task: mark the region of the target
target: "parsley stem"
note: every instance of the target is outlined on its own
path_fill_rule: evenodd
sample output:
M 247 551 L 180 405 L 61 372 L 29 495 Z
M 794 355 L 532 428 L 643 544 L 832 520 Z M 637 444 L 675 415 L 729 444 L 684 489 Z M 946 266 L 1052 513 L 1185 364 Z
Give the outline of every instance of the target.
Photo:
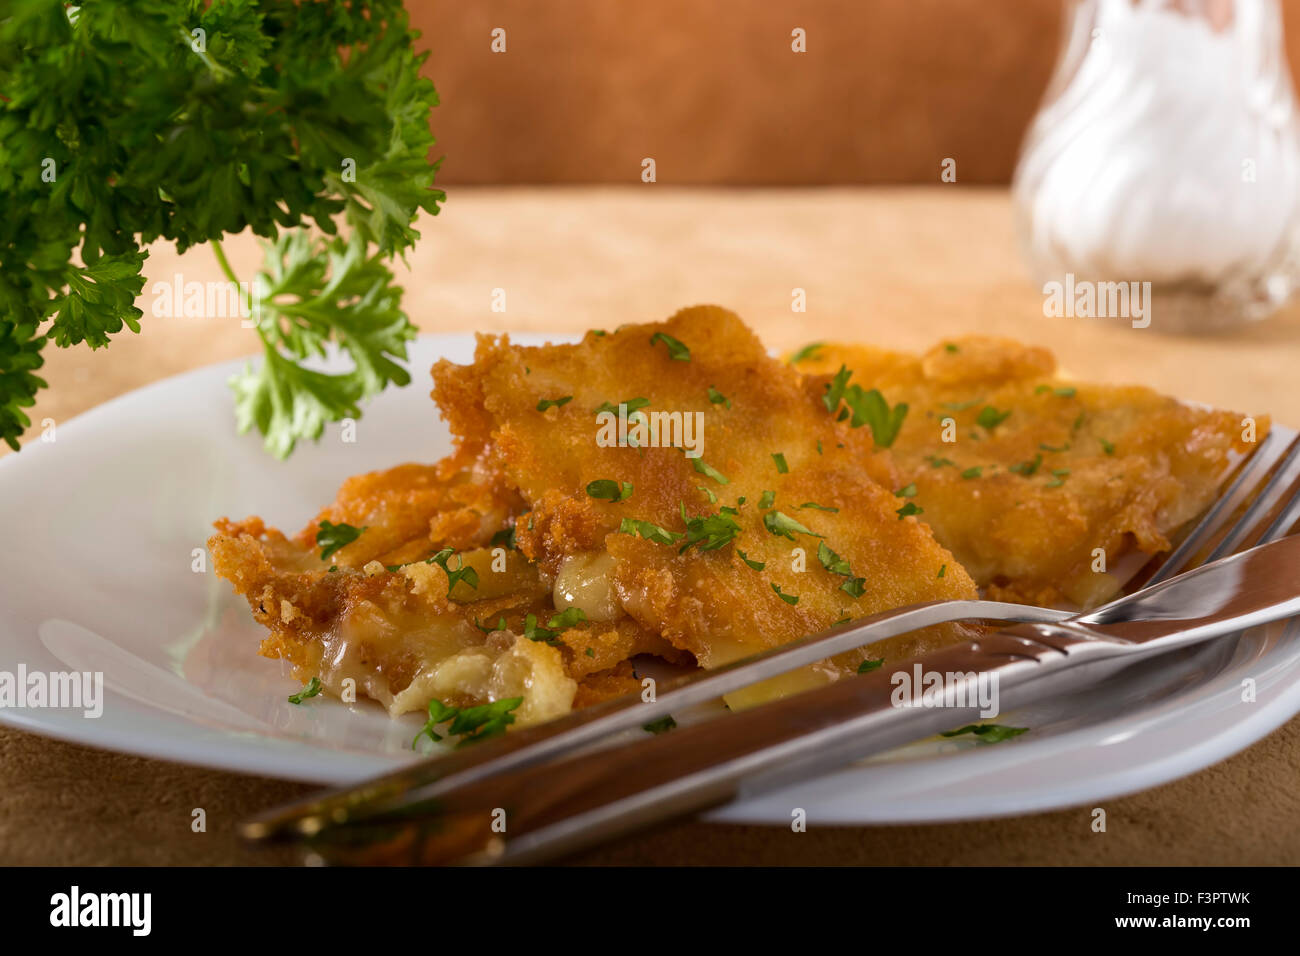
M 220 267 L 227 279 L 238 287 L 238 280 L 234 272 L 224 251 L 221 241 L 218 239 L 213 239 L 208 243 L 212 249 Z
M 231 71 L 211 58 L 205 49 L 194 51 L 216 79 L 223 79 L 231 75 Z M 193 35 L 183 27 L 180 30 L 183 43 L 193 49 Z
M 219 239 L 213 239 L 208 242 L 221 269 L 227 279 L 239 293 L 244 302 L 249 315 L 252 316 L 252 304 L 251 297 L 245 292 L 232 268 Z

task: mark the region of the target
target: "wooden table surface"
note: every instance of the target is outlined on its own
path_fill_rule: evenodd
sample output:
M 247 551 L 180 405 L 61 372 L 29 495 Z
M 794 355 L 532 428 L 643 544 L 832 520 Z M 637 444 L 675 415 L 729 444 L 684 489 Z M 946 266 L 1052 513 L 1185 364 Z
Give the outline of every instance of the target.
M 854 339 L 917 350 L 947 336 L 976 331 L 1010 336 L 1054 348 L 1069 374 L 1099 382 L 1143 383 L 1180 396 L 1300 425 L 1300 306 L 1226 337 L 1178 338 L 1147 329 L 1043 316 L 1042 299 L 1019 258 L 1008 195 L 1002 190 L 956 187 L 777 190 L 672 189 L 648 185 L 616 188 L 458 188 L 440 215 L 422 223 L 423 238 L 403 279 L 408 312 L 423 331 L 578 330 L 662 318 L 684 305 L 714 301 L 738 311 L 772 347 L 785 348 L 818 338 Z M 1152 791 L 1107 801 L 1108 831 L 1091 832 L 1091 806 L 1028 817 L 932 826 L 832 828 L 810 821 L 808 831 L 685 823 L 587 853 L 581 862 L 636 864 L 1010 864 L 1014 863 L 1221 864 L 1300 864 L 1300 718 L 1219 765 Z M 289 858 L 242 848 L 229 829 L 241 815 L 306 791 L 301 785 L 187 767 L 87 749 L 0 728 L 0 864 L 203 864 L 283 862 Z M 116 395 L 166 376 L 256 351 L 255 334 L 232 319 L 151 318 L 150 286 L 180 273 L 187 282 L 222 278 L 208 248 L 177 254 L 157 245 L 148 260 L 142 333 L 119 335 L 106 351 L 48 349 L 43 376 L 50 382 L 31 415 L 61 422 Z M 255 241 L 242 236 L 226 245 L 237 274 L 250 277 L 261 257 Z M 207 833 L 191 832 L 191 810 L 206 809 Z M 806 291 L 807 312 L 790 310 L 795 288 Z M 492 311 L 494 290 L 505 290 L 506 311 Z

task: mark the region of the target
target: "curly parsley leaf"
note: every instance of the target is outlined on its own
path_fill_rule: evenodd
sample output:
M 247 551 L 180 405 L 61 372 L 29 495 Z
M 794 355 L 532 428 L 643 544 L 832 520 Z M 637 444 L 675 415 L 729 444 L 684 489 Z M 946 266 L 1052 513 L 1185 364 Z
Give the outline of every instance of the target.
M 881 447 L 890 447 L 896 439 L 909 410 L 908 403 L 899 403 L 891 407 L 880 391 L 876 389 L 864 390 L 858 385 L 849 383 L 852 372 L 842 365 L 840 369 L 824 389 L 823 402 L 829 412 L 836 415 L 836 421 L 849 420 L 850 427 L 857 428 L 865 424 L 870 425 L 874 443 Z
M 463 555 L 461 555 L 456 569 L 451 569 L 449 565 L 450 559 L 456 553 L 455 549 L 448 547 L 441 550 L 429 558 L 425 563 L 438 565 L 446 573 L 448 580 L 448 595 L 449 599 L 457 584 L 463 582 L 470 588 L 477 589 L 479 577 L 475 568 L 465 565 Z
M 943 732 L 940 736 L 951 737 L 969 734 L 976 736 L 979 740 L 985 743 L 996 743 L 1027 732 L 1029 728 L 1019 728 L 996 724 L 972 724 L 947 732 Z
M 317 696 L 321 693 L 323 686 L 318 677 L 312 677 L 306 685 L 298 692 L 288 697 L 288 701 L 296 705 L 300 705 L 306 699 Z
M 794 540 L 794 534 L 798 533 L 820 538 L 822 536 L 814 532 L 793 518 L 780 511 L 770 511 L 763 515 L 763 522 L 766 529 L 772 534 Z
M 586 485 L 586 492 L 590 497 L 600 500 L 606 500 L 617 503 L 627 499 L 632 495 L 635 486 L 630 482 L 624 482 L 620 483 L 611 479 L 596 479 Z
M 771 582 L 771 586 L 773 590 L 782 601 L 789 605 L 797 605 L 799 601 L 799 596 L 784 593 L 779 584 L 775 582 Z
M 315 539 L 317 545 L 321 547 L 320 560 L 325 561 L 337 551 L 358 539 L 362 533 L 369 529 L 367 525 L 360 528 L 342 522 L 335 524 L 326 520 L 320 522 Z
M 452 736 L 462 736 L 457 744 L 458 748 L 504 733 L 507 727 L 516 721 L 514 712 L 523 702 L 523 697 L 501 699 L 487 704 L 463 709 L 447 705 L 436 699 L 429 700 L 428 709 L 428 720 L 412 740 L 412 749 L 416 747 L 421 737 L 428 736 L 433 743 L 443 740 L 444 736 L 435 729 L 442 724 L 448 724 L 447 733 Z
M 639 534 L 643 539 L 662 544 L 674 544 L 684 536 L 682 533 L 670 531 L 654 523 L 630 518 L 622 518 L 617 532 L 635 536 Z
M 524 635 L 528 640 L 555 645 L 560 644 L 559 636 L 564 631 L 586 621 L 587 617 L 580 607 L 573 606 L 550 618 L 546 626 L 541 626 L 535 614 L 530 613 L 526 615 L 524 625 Z
M 284 259 L 281 239 L 314 228 L 333 238 L 346 222 L 356 247 L 335 238 L 312 240 L 304 256 L 319 258 L 315 272 L 284 269 L 282 294 L 257 322 L 268 360 L 236 381 L 241 427 L 258 427 L 274 454 L 286 456 L 297 439 L 318 437 L 324 422 L 357 415 L 358 402 L 387 386 L 409 380 L 396 363 L 413 332 L 398 306 L 399 293 L 379 261 L 403 253 L 419 237 L 412 225 L 419 212 L 436 213 L 444 194 L 435 188 L 428 117 L 438 95 L 422 72 L 407 14 L 399 0 L 370 0 L 360 12 L 355 5 L 277 0 L 215 0 L 204 4 L 156 0 L 103 0 L 75 6 L 52 0 L 25 0 L 0 15 L 0 297 L 0 437 L 13 447 L 30 422 L 23 411 L 46 383 L 32 374 L 44 345 L 102 347 L 124 329 L 138 332 L 145 246 L 159 239 L 174 243 L 178 250 L 247 231 L 269 240 Z M 304 364 L 328 340 L 350 355 L 355 371 L 334 377 Z M 328 259 L 357 258 L 344 269 Z M 218 261 L 233 281 L 218 244 Z
M 658 735 L 669 732 L 678 726 L 675 720 L 670 714 L 663 717 L 643 725 L 642 729 L 651 734 Z
M 788 364 L 793 365 L 806 360 L 812 359 L 817 357 L 817 353 L 824 347 L 824 343 L 818 342 L 814 342 L 806 345 L 799 349 L 789 360 Z
M 400 308 L 402 290 L 393 285 L 393 275 L 376 254 L 367 258 L 363 244 L 356 240 L 312 238 L 301 232 L 286 232 L 267 248 L 267 263 L 258 278 L 253 320 L 264 349 L 264 361 L 256 370 L 249 366 L 230 380 L 236 396 L 237 427 L 241 433 L 255 427 L 264 437 L 264 445 L 275 457 L 286 458 L 300 439 L 318 439 L 327 422 L 360 417 L 359 403 L 379 393 L 390 384 L 407 385 L 411 376 L 398 360 L 406 360 L 406 344 L 417 332 Z M 351 371 L 330 373 L 309 368 L 305 362 L 326 357 L 331 343 L 351 359 Z
M 662 342 L 665 346 L 671 359 L 677 361 L 690 361 L 690 349 L 679 340 L 663 332 L 655 332 L 649 341 L 652 346 Z

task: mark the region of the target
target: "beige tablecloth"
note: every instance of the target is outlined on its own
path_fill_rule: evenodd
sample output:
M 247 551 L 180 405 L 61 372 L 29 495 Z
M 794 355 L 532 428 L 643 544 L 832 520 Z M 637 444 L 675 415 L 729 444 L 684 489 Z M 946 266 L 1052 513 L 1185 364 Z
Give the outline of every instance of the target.
M 1102 382 L 1145 383 L 1184 397 L 1300 424 L 1300 307 L 1226 338 L 1184 339 L 1076 319 L 1048 319 L 1019 259 L 1006 192 L 957 187 L 759 191 L 667 189 L 651 185 L 621 189 L 456 189 L 443 214 L 422 224 L 424 239 L 410 259 L 405 305 L 423 331 L 569 330 L 662 318 L 683 305 L 713 301 L 736 309 L 775 348 L 822 338 L 858 339 L 917 349 L 948 335 L 977 331 L 1012 336 L 1054 348 L 1071 374 Z M 592 863 L 1007 864 L 1011 863 L 1300 864 L 1300 723 L 1298 718 L 1246 751 L 1198 774 L 1144 793 L 1106 801 L 1108 831 L 1092 833 L 1090 807 L 1027 817 L 935 826 L 826 828 L 811 819 L 808 831 L 687 823 L 606 847 L 580 858 Z M 230 826 L 244 814 L 307 791 L 303 786 L 90 750 L 3 728 L 0 732 L 0 864 L 209 864 L 283 861 L 290 857 L 240 847 Z M 122 392 L 189 368 L 254 352 L 255 334 L 229 319 L 153 319 L 146 285 L 143 332 L 118 336 L 107 351 L 49 349 L 43 375 L 50 383 L 31 416 L 62 421 Z M 147 264 L 150 283 L 181 273 L 185 281 L 221 279 L 209 249 L 198 248 L 180 256 L 158 245 Z M 249 277 L 260 259 L 255 242 L 245 237 L 226 244 L 237 273 Z M 207 812 L 207 833 L 191 831 L 192 809 Z M 794 289 L 806 291 L 807 313 L 791 313 Z M 506 312 L 491 310 L 497 289 L 506 291 Z

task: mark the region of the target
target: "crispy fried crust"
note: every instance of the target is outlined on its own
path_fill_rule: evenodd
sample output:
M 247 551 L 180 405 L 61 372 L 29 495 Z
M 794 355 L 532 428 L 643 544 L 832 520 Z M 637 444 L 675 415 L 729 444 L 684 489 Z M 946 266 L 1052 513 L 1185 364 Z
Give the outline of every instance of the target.
M 345 678 L 353 678 L 357 694 L 377 699 L 395 713 L 424 708 L 432 695 L 453 706 L 474 706 L 519 691 L 530 698 L 517 714 L 523 724 L 565 711 L 579 686 L 590 685 L 581 699 L 600 700 L 617 688 L 629 689 L 627 659 L 645 653 L 685 662 L 689 657 L 631 619 L 570 627 L 549 643 L 524 640 L 529 614 L 544 624 L 555 615 L 549 579 L 516 551 L 494 552 L 484 546 L 522 509 L 518 497 L 470 455 L 461 454 L 429 466 L 408 464 L 347 479 L 333 502 L 292 539 L 255 517 L 242 521 L 218 520 L 209 547 L 217 572 L 248 600 L 255 619 L 270 631 L 260 649 L 265 656 L 287 660 L 302 680 L 319 676 L 332 692 L 343 694 Z M 447 572 L 422 560 L 444 546 L 467 549 L 460 557 L 480 575 L 476 588 L 461 582 L 449 593 Z M 322 520 L 366 529 L 355 541 L 322 560 L 314 537 Z
M 1242 415 L 1190 406 L 1138 386 L 1120 387 L 1074 383 L 1057 377 L 1055 360 L 1048 350 L 978 335 L 941 343 L 920 357 L 864 346 L 831 344 L 800 365 L 810 395 L 822 394 L 831 376 L 843 366 L 854 372 L 851 381 L 880 390 L 890 403 L 907 402 L 910 411 L 890 451 L 904 481 L 915 483 L 926 522 L 992 598 L 1038 604 L 1068 602 L 1088 607 L 1111 597 L 1120 583 L 1110 572 L 1134 549 L 1150 555 L 1169 548 L 1170 537 L 1211 503 L 1233 458 L 1255 447 L 1244 439 Z M 1268 427 L 1267 418 L 1258 422 L 1256 438 L 1263 439 Z M 993 427 L 985 427 L 1003 412 L 1011 413 Z
M 862 346 L 830 346 L 795 370 L 771 358 L 733 313 L 699 306 L 661 323 L 588 334 L 579 344 L 527 348 L 482 335 L 472 365 L 437 364 L 434 395 L 457 440 L 457 454 L 432 465 L 409 464 L 352 478 L 306 528 L 290 539 L 257 518 L 219 522 L 209 545 L 218 573 L 231 581 L 269 633 L 261 649 L 346 696 L 349 682 L 396 714 L 423 708 L 431 698 L 462 707 L 518 695 L 526 700 L 515 714 L 525 724 L 641 688 L 631 658 L 645 654 L 707 668 L 883 609 L 930 600 L 975 597 L 977 581 L 994 597 L 1038 603 L 1094 603 L 1109 595 L 1116 581 L 1093 568 L 1099 552 L 1111 568 L 1128 551 L 1156 552 L 1211 500 L 1233 455 L 1249 450 L 1236 415 L 1192 408 L 1144 389 L 1078 385 L 1060 380 L 1050 351 L 977 336 L 942 344 L 919 358 Z M 969 628 L 948 625 L 894 638 L 728 697 L 738 707 L 842 677 L 867 658 L 912 656 L 972 635 Z M 911 408 L 891 449 L 878 448 L 869 426 L 854 427 L 824 405 L 827 383 L 842 364 L 853 370 L 852 381 Z M 670 415 L 659 442 L 628 445 L 597 411 L 644 398 L 643 416 Z M 315 533 L 323 521 L 366 529 L 357 539 L 322 561 Z M 479 578 L 452 586 L 446 570 L 424 559 L 449 546 Z M 546 628 L 569 605 L 589 610 L 586 621 Z M 595 481 L 630 490 L 619 501 Z M 501 551 L 503 530 L 513 530 L 514 549 Z
M 917 601 L 976 596 L 974 583 L 922 523 L 898 516 L 897 479 L 889 458 L 874 451 L 869 430 L 838 423 L 786 365 L 774 361 L 733 313 L 710 307 L 683 310 L 665 323 L 631 326 L 603 335 L 589 333 L 577 346 L 515 347 L 505 338 L 481 337 L 473 365 L 435 365 L 435 397 L 464 452 L 480 452 L 531 508 L 516 527 L 520 548 L 551 574 L 576 555 L 605 551 L 615 558 L 613 577 L 622 610 L 709 667 L 825 628 L 838 621 Z M 630 447 L 607 443 L 596 409 L 636 397 L 650 400 L 643 413 L 701 414 L 704 440 L 699 459 L 688 458 L 681 447 Z M 737 534 L 714 551 L 658 543 L 618 530 L 626 518 L 682 534 L 691 519 L 719 515 L 723 506 L 734 508 Z M 602 479 L 633 486 L 625 501 L 600 500 L 587 493 L 588 484 Z M 811 531 L 778 536 L 763 524 L 777 511 Z M 817 555 L 823 543 L 851 568 L 848 574 L 830 572 Z M 689 348 L 689 361 L 674 359 L 662 335 Z M 935 641 L 954 640 L 965 632 L 943 627 L 929 635 Z M 855 597 L 842 586 L 859 581 L 862 595 Z

